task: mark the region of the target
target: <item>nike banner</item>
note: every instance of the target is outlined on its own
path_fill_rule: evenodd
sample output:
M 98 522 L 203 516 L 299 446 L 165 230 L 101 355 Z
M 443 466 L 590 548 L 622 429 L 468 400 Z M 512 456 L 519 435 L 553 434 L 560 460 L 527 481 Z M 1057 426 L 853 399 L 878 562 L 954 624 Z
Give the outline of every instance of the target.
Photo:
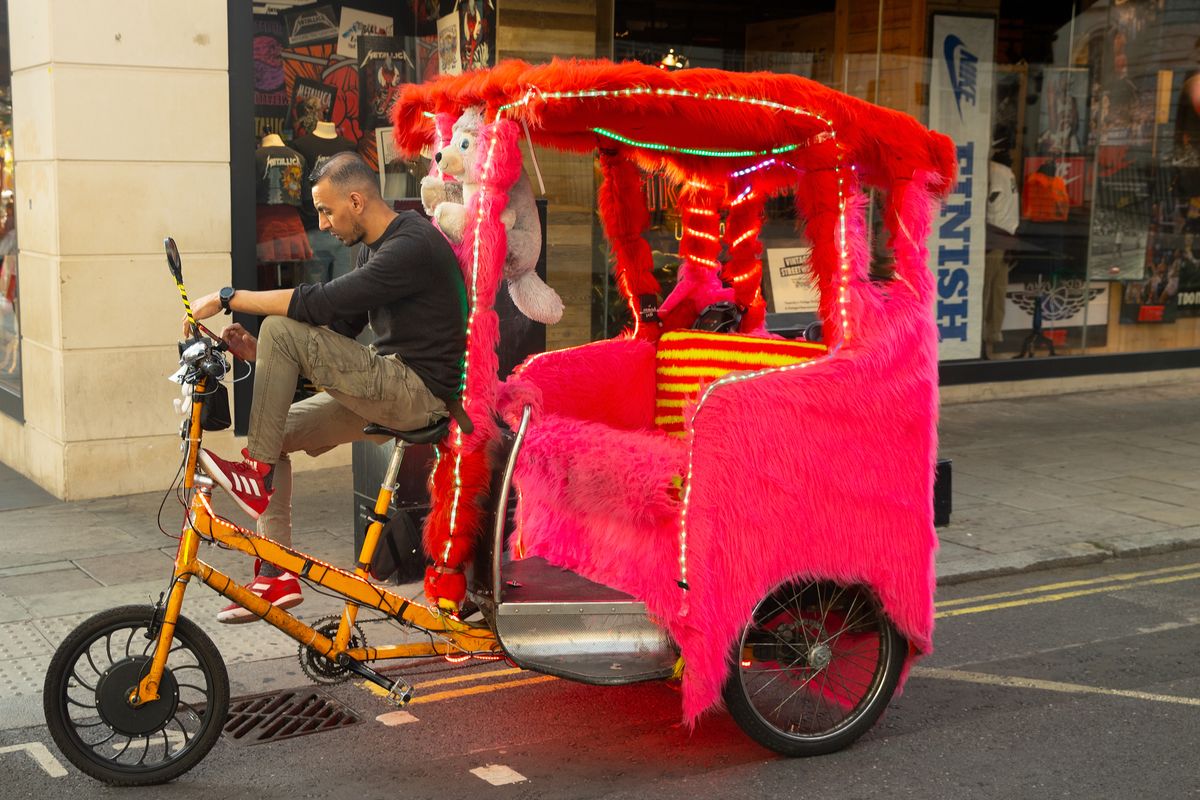
M 982 299 L 986 227 L 986 209 L 993 81 L 994 18 L 937 14 L 933 19 L 931 46 L 930 113 L 928 127 L 950 136 L 956 146 L 958 158 L 958 178 L 934 222 L 930 246 L 930 266 L 935 275 L 937 292 L 936 315 L 940 337 L 939 356 L 941 360 L 979 358 L 981 353 Z

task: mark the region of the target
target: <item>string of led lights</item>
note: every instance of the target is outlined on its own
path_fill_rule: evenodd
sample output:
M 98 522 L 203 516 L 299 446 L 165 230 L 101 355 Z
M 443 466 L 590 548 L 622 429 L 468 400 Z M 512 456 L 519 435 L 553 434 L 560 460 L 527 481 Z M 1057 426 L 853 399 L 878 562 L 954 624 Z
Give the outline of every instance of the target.
M 466 341 L 470 342 L 478 306 L 478 282 L 480 255 L 480 231 L 484 221 L 488 182 L 493 166 L 497 137 L 493 129 L 484 164 L 478 192 L 475 198 L 477 219 L 473 239 L 471 277 L 471 300 L 466 329 Z M 442 564 L 448 563 L 456 530 L 457 514 L 463 488 L 461 470 L 463 451 L 463 435 L 461 426 L 455 424 L 454 497 L 451 506 L 448 535 L 442 554 Z M 469 418 L 468 408 L 470 401 L 465 390 L 469 375 L 470 351 L 469 345 L 464 353 L 462 390 L 460 394 L 465 412 Z

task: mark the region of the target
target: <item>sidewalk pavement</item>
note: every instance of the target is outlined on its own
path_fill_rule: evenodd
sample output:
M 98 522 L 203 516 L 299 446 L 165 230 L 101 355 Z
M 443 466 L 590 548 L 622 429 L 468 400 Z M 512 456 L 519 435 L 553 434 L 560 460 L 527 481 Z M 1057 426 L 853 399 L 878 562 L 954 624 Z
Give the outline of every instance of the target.
M 949 526 L 939 528 L 938 583 L 945 584 L 1015 572 L 1200 546 L 1200 380 L 1169 385 L 951 405 L 942 408 L 940 457 L 953 459 L 953 510 Z M 53 650 L 70 630 L 97 611 L 123 604 L 152 603 L 166 587 L 176 542 L 157 528 L 162 492 L 63 504 L 0 464 L 0 640 L 7 644 L 0 656 L 0 729 L 39 724 L 41 683 Z M 211 635 L 228 663 L 235 693 L 303 683 L 294 642 L 266 625 L 225 626 L 212 618 L 227 601 L 195 582 L 188 594 L 184 612 Z M 347 565 L 353 562 L 352 479 L 349 466 L 295 475 L 295 546 L 320 558 Z M 205 546 L 200 556 L 233 577 L 250 579 L 250 561 L 240 554 Z M 308 589 L 298 616 L 310 622 L 339 610 L 337 601 Z M 166 532 L 178 531 L 184 513 L 173 494 L 166 498 L 161 519 Z M 368 626 L 367 638 L 397 640 L 395 626 Z M 419 583 L 400 588 L 408 597 L 421 592 Z

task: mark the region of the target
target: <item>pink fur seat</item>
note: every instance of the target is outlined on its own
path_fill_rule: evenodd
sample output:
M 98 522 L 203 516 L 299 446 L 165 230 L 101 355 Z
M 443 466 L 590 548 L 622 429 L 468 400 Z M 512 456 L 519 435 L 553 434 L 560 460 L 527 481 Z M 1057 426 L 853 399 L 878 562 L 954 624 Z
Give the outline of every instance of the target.
M 514 480 L 519 490 L 518 533 L 513 548 L 516 557 L 537 555 L 592 579 L 638 596 L 644 587 L 626 577 L 630 569 L 670 570 L 675 558 L 675 531 L 680 507 L 678 490 L 687 465 L 687 443 L 654 430 L 621 430 L 605 424 L 546 414 L 526 435 Z
M 679 487 L 687 465 L 687 442 L 666 435 L 654 426 L 655 346 L 643 340 L 620 338 L 534 356 L 507 382 L 502 400 L 508 419 L 519 415 L 522 404 L 532 404 L 535 414 L 523 445 L 513 480 L 519 490 L 518 533 L 512 549 L 518 558 L 536 554 L 599 582 L 633 593 L 642 588 L 621 576 L 631 563 L 670 570 L 676 544 L 674 534 L 679 508 Z

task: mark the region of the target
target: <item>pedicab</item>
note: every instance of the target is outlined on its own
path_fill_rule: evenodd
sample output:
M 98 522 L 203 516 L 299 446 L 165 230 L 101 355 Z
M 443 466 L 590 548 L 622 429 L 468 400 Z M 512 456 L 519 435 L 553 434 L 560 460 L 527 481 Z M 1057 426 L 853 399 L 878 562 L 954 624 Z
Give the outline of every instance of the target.
M 931 649 L 935 538 L 931 502 L 936 454 L 937 342 L 926 242 L 939 197 L 949 191 L 957 165 L 953 143 L 904 114 L 876 106 L 796 76 L 697 69 L 669 73 L 642 64 L 564 61 L 537 66 L 514 62 L 405 89 L 394 111 L 397 145 L 405 152 L 469 153 L 467 225 L 456 246 L 473 298 L 463 400 L 476 431 L 451 433 L 432 479 L 434 507 L 426 522 L 427 597 L 454 608 L 464 592 L 462 569 L 489 522 L 493 533 L 471 591 L 510 658 L 520 666 L 589 683 L 613 684 L 682 674 L 683 717 L 690 724 L 723 700 L 739 725 L 763 745 L 789 755 L 821 754 L 846 746 L 874 723 L 915 658 Z M 538 147 L 597 156 L 601 179 L 598 208 L 632 326 L 615 338 L 533 356 L 502 384 L 495 379 L 497 328 L 492 302 L 504 269 L 506 196 L 522 176 L 521 140 Z M 823 334 L 821 343 L 785 340 L 766 331 L 759 235 L 768 198 L 791 195 L 809 243 Z M 662 303 L 645 234 L 650 222 L 641 181 L 645 172 L 663 173 L 678 186 L 681 222 L 679 282 Z M 878 191 L 893 262 L 886 276 L 871 275 L 866 188 Z M 516 432 L 506 456 L 496 452 L 504 427 Z M 505 537 L 505 510 L 515 493 L 514 531 Z M 474 108 L 483 124 L 464 122 Z
M 70 761 L 97 780 L 124 785 L 170 781 L 202 760 L 219 738 L 229 706 L 229 682 L 219 651 L 203 631 L 180 613 L 193 577 L 297 640 L 303 670 L 318 683 L 365 678 L 403 705 L 414 687 L 378 664 L 413 658 L 502 658 L 530 670 L 599 686 L 680 678 L 683 720 L 690 726 L 722 704 L 752 739 L 786 756 L 817 755 L 846 747 L 876 722 L 916 658 L 932 649 L 935 538 L 932 501 L 936 449 L 937 341 L 926 242 L 939 197 L 949 191 L 957 163 L 953 143 L 903 114 L 868 104 L 797 76 L 696 69 L 670 73 L 636 63 L 560 61 L 534 66 L 511 60 L 493 68 L 406 87 L 392 112 L 398 149 L 456 155 L 466 167 L 456 187 L 435 169 L 422 192 L 460 260 L 470 301 L 461 400 L 452 417 L 415 432 L 368 428 L 397 440 L 356 565 L 347 570 L 256 534 L 220 516 L 213 481 L 196 462 L 204 432 L 229 424 L 218 383 L 229 371 L 221 343 L 200 329 L 180 347 L 180 378 L 186 397 L 179 498 L 187 510 L 170 582 L 157 604 L 110 609 L 87 620 L 66 637 L 50 662 L 43 700 L 50 733 Z M 522 142 L 597 159 L 601 179 L 598 208 L 632 324 L 614 338 L 531 356 L 503 383 L 497 377 L 499 326 L 493 303 L 506 278 L 518 307 L 531 300 L 509 267 L 510 243 L 521 226 L 509 210 L 523 174 Z M 786 339 L 766 331 L 760 241 L 765 202 L 791 196 L 811 247 L 811 276 L 820 298 L 821 341 Z M 372 579 L 404 450 L 413 443 L 436 444 L 423 542 L 430 560 L 423 602 Z M 307 623 L 248 591 L 198 557 L 204 542 L 253 555 L 347 600 L 342 615 Z M 662 173 L 680 189 L 679 281 L 664 300 L 654 276 L 642 182 L 644 170 Z M 871 269 L 866 189 L 876 190 L 892 259 L 889 270 Z M 368 646 L 358 623 L 360 611 L 426 635 L 422 640 Z M 168 262 L 187 308 L 179 252 L 168 239 Z

